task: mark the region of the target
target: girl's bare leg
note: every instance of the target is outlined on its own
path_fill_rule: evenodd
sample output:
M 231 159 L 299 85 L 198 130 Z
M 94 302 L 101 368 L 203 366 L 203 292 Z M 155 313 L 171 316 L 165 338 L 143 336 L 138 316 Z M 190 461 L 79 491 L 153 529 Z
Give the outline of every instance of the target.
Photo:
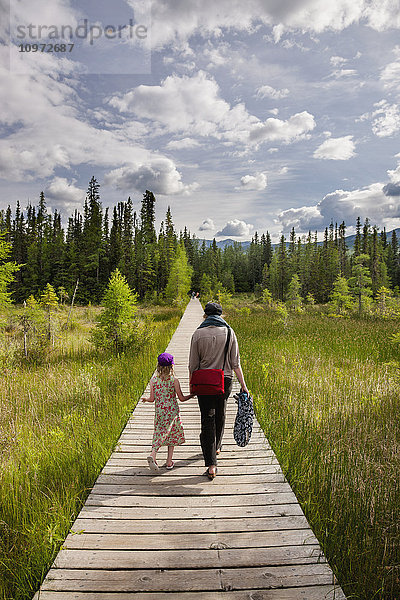
M 167 459 L 166 464 L 167 466 L 171 466 L 173 462 L 172 458 L 174 450 L 174 446 L 168 446 Z

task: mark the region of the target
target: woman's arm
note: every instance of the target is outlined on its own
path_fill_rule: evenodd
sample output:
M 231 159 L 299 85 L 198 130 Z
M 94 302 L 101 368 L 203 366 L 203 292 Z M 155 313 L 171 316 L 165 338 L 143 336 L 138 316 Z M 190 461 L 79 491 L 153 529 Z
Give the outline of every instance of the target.
M 233 369 L 236 375 L 241 386 L 242 391 L 249 393 L 247 387 L 245 383 L 243 374 L 241 366 L 239 364 L 239 366 Z
M 183 402 L 193 397 L 193 395 L 191 394 L 187 395 L 183 395 L 180 384 L 179 380 L 175 378 L 174 383 L 174 385 L 175 391 L 180 401 Z
M 150 397 L 148 398 L 143 397 L 142 400 L 142 402 L 154 402 L 155 400 L 153 383 L 152 381 L 150 384 Z

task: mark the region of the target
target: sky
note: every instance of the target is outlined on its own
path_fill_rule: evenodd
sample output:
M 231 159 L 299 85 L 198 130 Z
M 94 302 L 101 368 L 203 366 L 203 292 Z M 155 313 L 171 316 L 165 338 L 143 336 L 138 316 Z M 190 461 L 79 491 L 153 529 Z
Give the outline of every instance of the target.
M 44 191 L 49 210 L 59 210 L 66 221 L 76 208 L 81 212 L 90 177 L 98 179 L 103 208 L 131 198 L 137 211 L 146 188 L 156 195 L 158 225 L 170 205 L 176 230 L 186 227 L 199 238 L 247 240 L 268 230 L 274 242 L 294 228 L 299 236 L 311 231 L 322 231 L 332 222 L 345 222 L 350 235 L 359 216 L 388 231 L 400 226 L 400 37 L 400 0 L 149 0 L 0 0 L 0 209 L 37 203 L 40 192 Z

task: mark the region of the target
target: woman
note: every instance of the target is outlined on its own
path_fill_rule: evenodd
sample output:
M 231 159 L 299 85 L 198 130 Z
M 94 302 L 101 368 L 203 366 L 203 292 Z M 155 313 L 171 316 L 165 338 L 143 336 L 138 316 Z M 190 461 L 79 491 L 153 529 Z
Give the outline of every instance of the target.
M 233 372 L 234 371 L 239 381 L 242 390 L 248 393 L 240 363 L 238 344 L 234 331 L 230 329 L 231 334 L 224 367 L 224 394 L 211 396 L 207 395 L 199 395 L 198 399 L 201 415 L 201 428 L 200 441 L 207 470 L 205 474 L 211 479 L 215 478 L 217 471 L 217 454 L 221 452 L 222 438 L 224 430 L 227 399 L 231 393 Z M 204 321 L 192 335 L 189 359 L 189 368 L 190 374 L 199 369 L 222 369 L 224 362 L 224 352 L 227 340 L 229 326 L 222 317 L 222 308 L 220 304 L 213 302 L 208 302 L 205 307 Z

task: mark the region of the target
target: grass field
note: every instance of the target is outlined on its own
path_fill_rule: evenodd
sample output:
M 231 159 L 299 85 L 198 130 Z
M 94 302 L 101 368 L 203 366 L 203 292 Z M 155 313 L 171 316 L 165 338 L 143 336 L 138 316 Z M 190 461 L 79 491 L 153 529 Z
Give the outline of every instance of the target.
M 258 417 L 290 483 L 296 494 L 348 598 L 367 600 L 377 599 L 394 600 L 400 598 L 400 420 L 400 362 L 399 347 L 391 343 L 391 335 L 400 329 L 400 321 L 329 318 L 315 309 L 314 313 L 290 314 L 286 324 L 273 312 L 249 304 L 248 308 L 227 311 L 227 318 L 237 333 L 246 381 L 253 394 Z
M 13 312 L 2 315 L 2 377 L 0 383 L 0 600 L 19 600 L 31 598 L 49 567 L 98 474 L 109 456 L 130 414 L 155 368 L 157 354 L 164 350 L 179 321 L 181 310 L 157 307 L 141 312 L 152 313 L 155 325 L 154 338 L 151 346 L 144 347 L 136 356 L 123 355 L 118 358 L 97 352 L 88 341 L 99 308 L 74 308 L 74 321 L 71 330 L 63 333 L 59 325 L 66 320 L 67 313 L 62 310 L 55 315 L 54 325 L 56 329 L 55 344 L 38 362 L 26 363 L 20 359 L 21 336 L 10 324 L 13 319 Z

